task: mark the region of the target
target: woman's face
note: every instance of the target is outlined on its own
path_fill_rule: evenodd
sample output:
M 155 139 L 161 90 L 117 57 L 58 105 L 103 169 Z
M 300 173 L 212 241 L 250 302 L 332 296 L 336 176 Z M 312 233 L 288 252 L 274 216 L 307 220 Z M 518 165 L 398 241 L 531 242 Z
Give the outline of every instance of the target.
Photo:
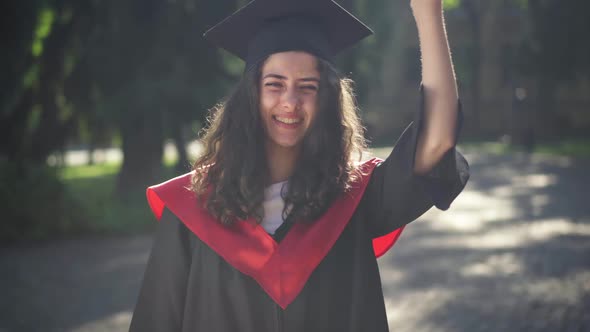
M 289 148 L 298 148 L 314 120 L 318 109 L 318 95 L 320 76 L 316 57 L 308 53 L 296 51 L 290 51 L 272 54 L 263 64 L 260 85 L 260 111 L 268 142 L 276 147 Z

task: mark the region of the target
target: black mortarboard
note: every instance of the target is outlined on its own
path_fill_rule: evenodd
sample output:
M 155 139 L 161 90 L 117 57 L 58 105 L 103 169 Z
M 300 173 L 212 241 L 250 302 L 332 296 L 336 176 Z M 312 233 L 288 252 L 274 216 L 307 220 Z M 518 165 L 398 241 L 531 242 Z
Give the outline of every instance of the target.
M 330 61 L 336 54 L 371 34 L 372 30 L 338 4 L 332 0 L 254 0 L 204 33 L 204 37 L 216 45 L 243 59 L 246 63 L 246 71 L 259 61 L 274 53 L 295 50 L 305 51 L 324 59 Z

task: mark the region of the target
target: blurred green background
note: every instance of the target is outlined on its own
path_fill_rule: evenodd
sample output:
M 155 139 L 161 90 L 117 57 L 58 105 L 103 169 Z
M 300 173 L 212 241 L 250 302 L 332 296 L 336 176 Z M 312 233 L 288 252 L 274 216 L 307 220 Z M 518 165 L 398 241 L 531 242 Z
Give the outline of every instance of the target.
M 196 139 L 210 107 L 223 98 L 242 73 L 242 62 L 207 43 L 200 37 L 204 31 L 246 2 L 234 0 L 201 1 L 197 0 L 26 0 L 3 2 L 2 36 L 3 44 L 0 60 L 0 200 L 4 212 L 0 232 L 0 245 L 85 234 L 128 233 L 149 230 L 154 224 L 144 198 L 145 187 L 190 170 L 190 160 L 200 151 Z M 465 114 L 461 146 L 501 154 L 517 151 L 585 157 L 590 156 L 590 2 L 582 0 L 445 0 L 446 22 Z M 420 69 L 417 33 L 407 1 L 371 0 L 344 0 L 338 2 L 368 23 L 377 32 L 338 58 L 338 67 L 354 80 L 368 136 L 374 146 L 391 145 L 416 112 Z

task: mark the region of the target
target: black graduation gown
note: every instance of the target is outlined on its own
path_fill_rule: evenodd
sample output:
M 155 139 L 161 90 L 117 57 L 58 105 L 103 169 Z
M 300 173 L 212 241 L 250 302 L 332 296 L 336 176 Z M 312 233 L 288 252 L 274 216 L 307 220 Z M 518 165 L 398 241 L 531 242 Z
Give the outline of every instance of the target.
M 332 210 L 352 209 L 340 226 L 324 228 L 328 247 L 322 249 L 324 236 L 298 240 L 296 225 L 284 225 L 277 231 L 275 240 L 260 234 L 261 228 L 253 230 L 254 238 L 242 241 L 239 233 L 253 231 L 248 227 L 215 233 L 213 224 L 201 228 L 199 217 L 192 221 L 170 202 L 163 204 L 155 214 L 162 214 L 130 327 L 131 332 L 168 331 L 214 331 L 227 332 L 304 331 L 308 332 L 323 331 L 369 331 L 382 332 L 389 331 L 376 255 L 381 254 L 393 244 L 406 224 L 414 220 L 434 205 L 445 211 L 464 187 L 469 177 L 469 167 L 462 155 L 453 148 L 446 154 L 428 176 L 418 176 L 413 173 L 414 155 L 423 112 L 422 108 L 416 113 L 415 120 L 402 134 L 389 157 L 384 161 L 371 160 L 364 190 L 355 202 L 345 202 Z M 282 245 L 288 246 L 284 258 L 264 255 L 266 251 L 280 251 Z M 379 248 L 373 239 L 390 236 L 384 245 Z M 461 126 L 462 114 L 459 108 L 457 134 Z M 287 293 L 274 292 L 274 287 Z

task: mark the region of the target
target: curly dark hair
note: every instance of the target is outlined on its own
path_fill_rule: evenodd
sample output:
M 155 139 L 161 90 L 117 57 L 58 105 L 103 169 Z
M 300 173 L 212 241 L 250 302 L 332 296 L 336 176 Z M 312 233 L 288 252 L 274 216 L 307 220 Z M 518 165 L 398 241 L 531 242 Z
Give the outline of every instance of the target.
M 211 109 L 207 126 L 202 137 L 204 152 L 195 162 L 191 188 L 212 215 L 224 224 L 231 224 L 237 219 L 255 218 L 260 223 L 264 217 L 262 207 L 265 186 L 270 185 L 270 175 L 267 163 L 265 147 L 266 138 L 259 110 L 259 84 L 264 60 L 245 73 L 235 89 L 226 100 Z M 353 92 L 353 81 L 339 74 L 329 62 L 318 59 L 320 78 L 318 97 L 318 114 L 303 140 L 295 171 L 289 179 L 289 184 L 281 194 L 286 203 L 282 217 L 287 221 L 314 221 L 325 212 L 337 196 L 350 189 L 351 185 L 361 175 L 354 164 L 361 159 L 366 146 L 364 131 L 357 113 L 357 107 Z

